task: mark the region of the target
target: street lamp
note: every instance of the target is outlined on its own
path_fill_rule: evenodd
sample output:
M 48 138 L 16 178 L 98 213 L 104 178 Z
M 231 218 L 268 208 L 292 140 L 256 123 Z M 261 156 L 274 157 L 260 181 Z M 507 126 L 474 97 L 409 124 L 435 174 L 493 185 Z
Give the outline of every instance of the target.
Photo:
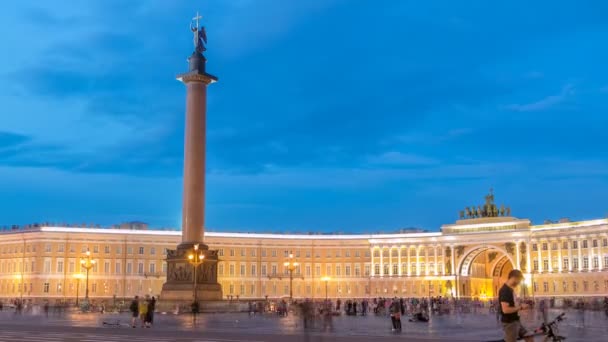
M 196 304 L 197 300 L 197 270 L 198 266 L 202 264 L 204 261 L 205 256 L 201 250 L 199 253 L 199 244 L 195 244 L 194 247 L 193 254 L 192 252 L 189 256 L 188 254 L 188 260 L 193 266 L 194 271 L 193 272 L 194 277 L 193 284 L 193 293 L 194 301 Z
M 15 280 L 16 278 L 19 282 L 18 287 L 19 287 L 20 297 L 20 301 L 24 300 L 23 299 L 24 284 L 23 283 L 23 274 L 18 274 L 20 275 L 15 275 Z
M 293 287 L 292 289 L 293 281 L 293 273 L 296 269 L 299 264 L 293 260 L 294 256 L 290 251 L 288 261 L 284 262 L 284 266 L 286 267 L 289 272 L 290 285 L 289 286 L 290 296 L 290 300 L 294 299 L 293 298 Z
M 79 301 L 79 292 L 80 282 L 83 277 L 84 276 L 80 273 L 78 273 L 74 275 L 74 279 L 75 278 L 77 282 L 76 291 L 76 307 L 78 307 Z
M 532 275 L 529 273 L 525 273 L 522 281 L 523 297 L 525 301 L 527 293 L 526 292 L 527 288 L 531 283 L 531 279 Z
M 81 258 L 80 263 L 81 261 L 81 267 L 85 269 L 86 271 L 86 276 L 85 299 L 88 303 L 89 295 L 89 289 L 88 285 L 89 277 L 89 272 L 95 265 L 97 260 L 91 259 L 90 251 L 87 249 L 85 258 Z
M 326 302 L 328 299 L 328 282 L 329 282 L 331 278 L 327 276 L 323 277 L 320 279 L 325 282 L 325 286 Z

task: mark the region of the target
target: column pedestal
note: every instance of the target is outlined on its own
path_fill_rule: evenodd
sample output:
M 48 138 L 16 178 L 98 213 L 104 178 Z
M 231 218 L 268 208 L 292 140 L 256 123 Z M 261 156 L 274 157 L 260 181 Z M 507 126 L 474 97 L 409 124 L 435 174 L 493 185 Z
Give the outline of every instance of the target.
M 169 250 L 167 256 L 167 280 L 162 289 L 161 300 L 165 303 L 169 302 L 173 304 L 188 305 L 192 303 L 194 299 L 194 267 L 188 260 L 188 255 L 193 252 L 193 244 L 180 244 L 176 250 Z M 205 256 L 204 261 L 197 269 L 197 299 L 200 301 L 216 301 L 222 299 L 222 290 L 220 285 L 217 281 L 217 270 L 218 256 L 217 251 L 209 250 L 207 245 L 199 244 L 199 252 Z

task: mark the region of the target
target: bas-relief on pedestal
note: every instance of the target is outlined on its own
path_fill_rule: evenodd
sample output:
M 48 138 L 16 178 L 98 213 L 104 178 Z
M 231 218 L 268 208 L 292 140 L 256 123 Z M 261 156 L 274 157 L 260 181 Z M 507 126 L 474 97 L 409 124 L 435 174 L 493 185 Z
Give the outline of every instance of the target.
M 167 280 L 163 287 L 161 298 L 163 301 L 190 302 L 193 300 L 194 292 L 194 267 L 188 262 L 188 256 L 193 250 L 193 246 L 181 244 L 174 250 L 169 250 L 167 254 Z M 209 250 L 207 246 L 200 244 L 199 248 L 205 256 L 205 262 L 198 266 L 197 271 L 197 298 L 203 301 L 207 301 L 222 300 L 222 295 L 221 287 L 217 280 L 217 271 L 218 255 L 217 251 Z

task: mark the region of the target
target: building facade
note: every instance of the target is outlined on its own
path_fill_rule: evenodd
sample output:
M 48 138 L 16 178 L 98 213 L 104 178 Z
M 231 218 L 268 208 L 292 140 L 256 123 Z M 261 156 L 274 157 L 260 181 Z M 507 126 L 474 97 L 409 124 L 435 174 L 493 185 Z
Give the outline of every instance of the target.
M 219 253 L 218 277 L 225 298 L 243 299 L 280 298 L 289 296 L 289 277 L 284 262 L 291 260 L 298 263 L 293 275 L 293 297 L 298 298 L 332 298 L 453 296 L 457 297 L 492 298 L 509 271 L 517 266 L 526 276 L 523 295 L 542 297 L 583 296 L 604 296 L 608 294 L 608 219 L 531 225 L 529 220 L 503 216 L 480 216 L 462 219 L 453 224 L 443 225 L 440 232 L 355 235 L 314 235 L 231 233 L 206 232 L 205 242 Z M 74 302 L 77 296 L 84 297 L 86 289 L 86 271 L 80 264 L 87 251 L 95 262 L 89 272 L 89 298 L 102 300 L 127 298 L 137 295 L 158 295 L 167 276 L 166 251 L 180 242 L 180 231 L 164 230 L 41 226 L 27 229 L 14 229 L 0 232 L 0 299 L 22 298 L 36 300 L 48 299 Z

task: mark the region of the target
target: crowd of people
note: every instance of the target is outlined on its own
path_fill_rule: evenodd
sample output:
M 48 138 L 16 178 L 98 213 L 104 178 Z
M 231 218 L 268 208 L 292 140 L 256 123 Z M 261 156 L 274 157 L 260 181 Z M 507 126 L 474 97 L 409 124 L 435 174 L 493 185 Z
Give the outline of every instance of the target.
M 290 303 L 285 299 L 276 301 L 264 300 L 247 302 L 249 315 L 254 315 L 272 313 L 282 317 L 294 313 L 301 317 L 304 329 L 316 326 L 320 323 L 323 330 L 333 330 L 333 317 L 338 316 L 360 316 L 373 315 L 389 318 L 393 331 L 401 331 L 403 327 L 401 320 L 405 319 L 410 322 L 428 322 L 431 316 L 449 314 L 486 313 L 495 314 L 498 324 L 504 324 L 500 300 L 459 299 L 436 296 L 438 297 L 414 298 L 393 297 L 361 298 L 326 300 L 296 300 Z M 601 299 L 565 298 L 558 300 L 554 298 L 520 299 L 519 302 L 529 308 L 529 312 L 535 314 L 538 321 L 545 322 L 549 321 L 549 310 L 553 308 L 569 309 L 578 315 L 574 317 L 580 325 L 584 326 L 585 312 L 591 310 L 603 310 L 608 318 L 608 297 Z M 141 298 L 137 296 L 127 305 L 114 305 L 114 311 L 129 311 L 131 315 L 130 326 L 135 327 L 149 328 L 153 326 L 157 302 L 155 297 L 146 296 Z M 0 311 L 11 309 L 18 315 L 29 314 L 37 315 L 62 314 L 72 306 L 67 303 L 58 302 L 51 305 L 47 300 L 36 304 L 30 299 L 15 298 L 9 301 L 0 302 Z M 87 311 L 105 313 L 105 302 L 95 303 L 87 303 Z M 195 318 L 200 308 L 193 305 L 191 309 Z M 80 305 L 81 311 L 84 305 Z
M 138 321 L 140 323 L 142 328 L 148 328 L 152 327 L 154 319 L 154 315 L 156 306 L 156 300 L 154 296 L 151 297 L 147 295 L 141 299 L 136 295 L 129 307 L 129 312 L 130 310 L 132 316 L 131 321 L 131 326 L 136 329 Z

